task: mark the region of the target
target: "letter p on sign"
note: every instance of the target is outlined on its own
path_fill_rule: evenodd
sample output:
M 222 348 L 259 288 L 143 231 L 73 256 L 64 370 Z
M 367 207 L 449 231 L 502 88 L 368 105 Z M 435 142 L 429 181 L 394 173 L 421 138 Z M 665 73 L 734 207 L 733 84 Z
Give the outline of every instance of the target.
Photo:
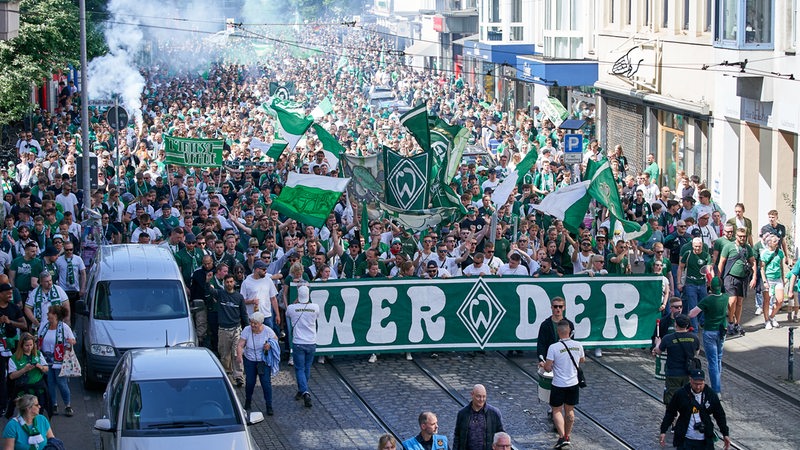
M 565 164 L 578 164 L 582 162 L 583 142 L 583 135 L 579 134 L 566 134 L 564 137 Z

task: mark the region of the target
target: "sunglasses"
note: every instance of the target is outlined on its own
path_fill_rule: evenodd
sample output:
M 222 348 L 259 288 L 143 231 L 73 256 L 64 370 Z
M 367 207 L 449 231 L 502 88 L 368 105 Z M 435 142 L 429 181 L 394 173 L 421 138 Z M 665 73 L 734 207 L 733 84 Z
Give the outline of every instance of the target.
M 552 308 L 557 309 L 562 309 L 566 306 L 564 305 L 552 305 Z

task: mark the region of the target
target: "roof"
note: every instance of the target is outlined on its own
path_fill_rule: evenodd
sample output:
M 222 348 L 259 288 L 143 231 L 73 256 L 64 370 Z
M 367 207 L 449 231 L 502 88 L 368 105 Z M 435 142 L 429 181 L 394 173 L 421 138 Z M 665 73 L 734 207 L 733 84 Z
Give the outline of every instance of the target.
M 156 245 L 148 244 L 120 244 L 114 245 L 102 246 L 99 253 L 98 260 L 99 269 L 103 280 L 126 279 L 181 279 L 181 273 L 169 250 Z
M 135 381 L 170 379 L 201 378 L 225 378 L 224 371 L 216 358 L 210 350 L 202 347 L 174 347 L 170 348 L 158 348 L 130 350 L 131 364 L 131 379 Z

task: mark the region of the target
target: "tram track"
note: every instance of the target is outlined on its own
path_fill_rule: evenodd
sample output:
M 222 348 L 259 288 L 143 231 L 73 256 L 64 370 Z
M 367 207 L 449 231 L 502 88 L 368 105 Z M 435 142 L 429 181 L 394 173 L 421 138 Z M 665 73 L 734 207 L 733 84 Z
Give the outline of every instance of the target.
M 587 409 L 577 405 L 574 408 L 576 413 L 589 421 L 596 427 L 623 447 L 629 449 L 636 449 L 638 447 L 621 436 L 610 427 L 604 424 L 602 420 L 586 410 Z M 508 362 L 511 366 L 516 368 L 519 373 L 530 379 L 538 384 L 539 380 L 538 373 L 532 373 L 520 364 L 517 360 L 510 358 L 501 352 L 495 352 L 502 358 Z
M 592 360 L 592 362 L 605 369 L 626 382 L 639 391 L 663 405 L 663 400 L 659 395 L 620 371 L 601 361 L 601 359 L 594 356 L 587 355 L 588 359 Z M 750 448 L 731 439 L 731 448 L 738 450 L 746 450 Z

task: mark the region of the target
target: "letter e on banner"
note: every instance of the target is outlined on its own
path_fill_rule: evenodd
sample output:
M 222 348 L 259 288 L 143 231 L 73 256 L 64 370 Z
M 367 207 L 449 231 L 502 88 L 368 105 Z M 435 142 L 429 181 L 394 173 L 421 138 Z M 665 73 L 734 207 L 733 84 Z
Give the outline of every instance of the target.
M 605 295 L 606 301 L 606 321 L 603 330 L 603 337 L 609 339 L 616 339 L 618 331 L 627 338 L 633 338 L 636 334 L 638 323 L 638 315 L 634 314 L 629 314 L 639 305 L 639 292 L 633 285 L 625 283 L 617 283 L 603 285 L 602 290 Z
M 391 308 L 383 306 L 385 301 L 390 304 L 395 304 L 397 297 L 397 289 L 392 287 L 382 287 L 369 289 L 369 295 L 372 305 L 371 324 L 366 336 L 367 341 L 372 344 L 383 344 L 392 343 L 396 340 L 397 334 L 397 327 L 395 322 L 391 321 L 384 327 L 381 323 L 391 315 Z
M 521 340 L 530 340 L 537 339 L 539 326 L 544 320 L 550 317 L 550 299 L 547 293 L 542 287 L 535 285 L 522 284 L 517 286 L 516 291 L 519 297 L 520 308 L 519 323 L 515 332 L 517 338 Z M 535 316 L 534 322 L 530 322 L 530 314 L 529 307 L 532 302 L 534 304 Z
M 444 317 L 435 318 L 445 307 L 446 299 L 443 291 L 435 287 L 427 286 L 425 287 L 410 287 L 408 290 L 408 295 L 411 300 L 411 326 L 409 332 L 409 341 L 413 343 L 419 343 L 424 339 L 425 335 L 422 324 L 425 323 L 425 327 L 429 338 L 434 341 L 438 341 L 442 339 L 445 333 L 446 321 Z
M 591 329 L 591 317 L 586 317 L 579 321 L 576 319 L 586 309 L 583 303 L 589 300 L 591 296 L 591 286 L 587 283 L 576 283 L 572 284 L 564 284 L 563 291 L 566 307 L 565 314 L 568 318 L 572 319 L 575 325 L 574 336 L 575 339 L 584 339 L 589 337 Z M 577 298 L 585 300 L 580 303 L 576 302 Z
M 332 345 L 334 333 L 338 336 L 338 342 L 341 344 L 351 344 L 355 343 L 355 339 L 352 326 L 357 304 L 359 299 L 359 293 L 358 289 L 350 288 L 341 289 L 341 297 L 344 309 L 341 316 L 338 305 L 330 307 L 330 317 L 326 317 L 325 313 L 326 309 L 326 305 L 329 299 L 329 291 L 319 290 L 311 291 L 311 298 L 313 302 L 318 304 L 322 313 L 319 317 L 318 322 L 318 326 L 317 345 Z

